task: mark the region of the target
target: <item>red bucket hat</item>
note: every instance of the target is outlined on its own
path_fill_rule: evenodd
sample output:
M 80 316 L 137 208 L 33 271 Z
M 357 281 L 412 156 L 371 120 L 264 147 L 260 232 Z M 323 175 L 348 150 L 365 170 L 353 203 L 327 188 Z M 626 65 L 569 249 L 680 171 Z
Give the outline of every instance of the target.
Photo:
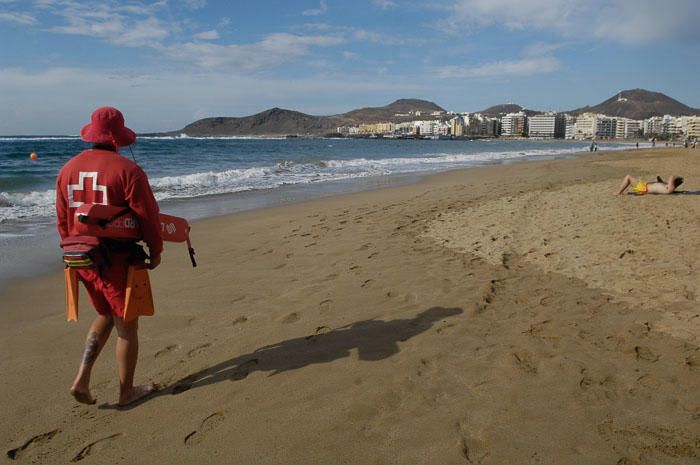
M 111 144 L 118 148 L 128 146 L 134 143 L 136 139 L 136 134 L 130 129 L 125 127 L 124 118 L 121 112 L 115 108 L 111 107 L 101 107 L 93 112 L 91 118 L 91 123 L 83 127 L 81 131 L 81 139 L 87 142 L 91 142 L 95 144 Z

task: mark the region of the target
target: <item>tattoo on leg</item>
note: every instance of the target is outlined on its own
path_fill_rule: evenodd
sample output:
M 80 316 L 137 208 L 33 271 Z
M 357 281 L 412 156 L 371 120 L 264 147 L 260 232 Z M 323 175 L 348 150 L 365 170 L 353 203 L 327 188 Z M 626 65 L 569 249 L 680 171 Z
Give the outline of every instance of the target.
M 88 336 L 85 345 L 83 357 L 83 364 L 90 364 L 94 362 L 96 358 L 97 354 L 98 346 L 98 334 L 95 332 L 91 332 Z

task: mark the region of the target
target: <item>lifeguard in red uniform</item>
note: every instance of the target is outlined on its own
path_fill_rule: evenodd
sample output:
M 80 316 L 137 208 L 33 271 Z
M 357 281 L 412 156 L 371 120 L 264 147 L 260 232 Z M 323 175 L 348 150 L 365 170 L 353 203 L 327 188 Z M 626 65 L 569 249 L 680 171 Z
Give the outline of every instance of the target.
M 56 194 L 57 227 L 62 239 L 79 235 L 75 228 L 75 209 L 84 204 L 92 204 L 128 207 L 138 218 L 143 240 L 148 248 L 148 256 L 135 241 L 107 239 L 99 239 L 105 254 L 105 262 L 100 267 L 76 270 L 98 315 L 89 330 L 79 371 L 69 391 L 78 402 L 90 404 L 96 403 L 89 390 L 91 369 L 115 325 L 118 333 L 116 353 L 120 382 L 119 405 L 126 406 L 153 392 L 156 386 L 152 383 L 134 386 L 133 381 L 138 354 L 138 318 L 124 322 L 128 266 L 140 261 L 151 270 L 159 265 L 163 244 L 160 233 L 159 209 L 144 171 L 135 163 L 119 154 L 117 149 L 133 144 L 136 139 L 135 133 L 125 126 L 123 116 L 117 108 L 103 107 L 93 111 L 91 122 L 80 131 L 82 140 L 93 143 L 93 147 L 75 156 L 64 165 L 57 177 Z

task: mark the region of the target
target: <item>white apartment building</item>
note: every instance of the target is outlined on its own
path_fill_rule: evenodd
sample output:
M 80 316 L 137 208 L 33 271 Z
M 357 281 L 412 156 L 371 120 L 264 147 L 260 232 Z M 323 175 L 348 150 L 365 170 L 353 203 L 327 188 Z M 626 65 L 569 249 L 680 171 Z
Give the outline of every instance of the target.
M 680 139 L 685 137 L 687 133 L 688 127 L 688 122 L 690 117 L 686 116 L 682 116 L 678 117 L 675 117 L 670 125 L 670 134 L 673 138 Z
M 509 113 L 502 117 L 501 122 L 501 136 L 522 136 L 525 134 L 527 118 L 523 112 L 516 113 Z
M 431 136 L 438 135 L 436 126 L 435 121 L 415 121 L 414 124 L 416 127 L 420 136 Z
M 576 124 L 575 126 L 576 119 L 566 113 L 565 118 L 565 139 L 575 139 L 576 133 Z
M 595 137 L 596 131 L 596 115 L 592 113 L 585 113 L 578 116 L 575 123 L 575 139 L 591 139 Z
M 342 126 L 337 128 L 337 133 L 344 135 L 344 136 L 355 135 L 359 134 L 359 128 L 355 126 Z
M 436 124 L 434 131 L 437 135 L 442 136 L 449 136 L 450 132 L 450 126 L 448 123 L 441 121 L 437 121 Z
M 615 137 L 619 139 L 626 139 L 638 137 L 642 135 L 643 125 L 643 121 L 629 119 L 627 118 L 617 118 L 616 127 Z
M 604 115 L 597 115 L 595 122 L 595 137 L 606 139 L 610 139 L 615 138 L 616 134 L 616 124 L 617 126 L 616 118 L 609 117 Z
M 661 125 L 660 134 L 667 137 L 672 135 L 674 129 L 675 123 L 674 118 L 670 115 L 664 115 L 661 120 L 660 127 Z
M 700 116 L 688 117 L 687 130 L 687 136 L 691 139 L 700 139 Z
M 657 116 L 644 119 L 644 136 L 650 137 L 657 136 L 661 134 L 661 126 L 662 118 Z
M 460 114 L 450 121 L 450 131 L 451 135 L 458 137 L 464 136 L 465 132 L 465 123 L 463 118 Z
M 551 112 L 546 114 L 531 116 L 533 117 L 528 118 L 528 133 L 529 137 L 551 138 L 563 138 L 565 134 L 566 124 L 566 120 L 564 115 Z

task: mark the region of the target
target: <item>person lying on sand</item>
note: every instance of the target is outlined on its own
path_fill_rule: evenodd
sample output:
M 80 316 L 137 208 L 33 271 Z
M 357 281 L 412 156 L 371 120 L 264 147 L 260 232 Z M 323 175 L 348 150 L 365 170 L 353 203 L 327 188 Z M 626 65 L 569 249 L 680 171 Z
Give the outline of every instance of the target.
M 671 194 L 684 182 L 683 178 L 679 176 L 670 176 L 667 183 L 661 177 L 657 176 L 656 181 L 646 182 L 626 174 L 619 189 L 616 193 L 616 195 L 620 195 L 631 185 L 634 193 L 638 195 L 651 194 Z

